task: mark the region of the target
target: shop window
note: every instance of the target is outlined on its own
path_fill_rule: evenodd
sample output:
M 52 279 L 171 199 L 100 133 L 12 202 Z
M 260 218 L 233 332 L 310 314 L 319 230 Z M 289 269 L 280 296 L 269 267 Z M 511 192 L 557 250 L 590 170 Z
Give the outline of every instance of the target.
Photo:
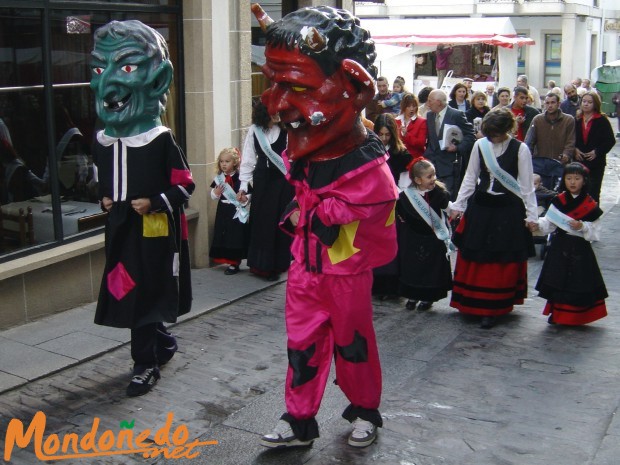
M 551 80 L 555 80 L 556 82 L 560 82 L 561 68 L 561 54 L 562 38 L 560 34 L 545 34 L 545 56 L 544 79 L 545 83 Z
M 99 213 L 96 169 L 92 163 L 91 148 L 96 132 L 101 126 L 97 120 L 93 94 L 89 86 L 91 74 L 90 56 L 93 46 L 93 34 L 96 29 L 112 20 L 138 19 L 159 31 L 167 39 L 175 74 L 163 122 L 182 140 L 180 109 L 178 103 L 180 72 L 177 16 L 173 14 L 114 10 L 104 11 L 49 9 L 49 27 L 43 28 L 43 8 L 14 9 L 0 8 L 0 147 L 2 161 L 0 200 L 3 212 L 16 214 L 20 209 L 33 212 L 34 246 L 68 238 L 94 226 L 101 227 L 101 222 L 86 222 L 81 219 Z M 5 240 L 0 231 L 0 259 L 31 246 Z M 159 1 L 146 3 L 175 5 L 178 1 Z M 45 56 L 45 49 L 50 51 L 49 57 Z

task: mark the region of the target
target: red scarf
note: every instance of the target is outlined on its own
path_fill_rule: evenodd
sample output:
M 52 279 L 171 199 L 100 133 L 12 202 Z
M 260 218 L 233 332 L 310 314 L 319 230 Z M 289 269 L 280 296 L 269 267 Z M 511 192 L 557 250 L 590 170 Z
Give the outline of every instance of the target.
M 597 203 L 591 196 L 587 195 L 582 202 L 575 206 L 570 210 L 566 211 L 565 208 L 560 209 L 563 213 L 572 218 L 577 220 L 581 220 L 589 214 L 598 207 Z M 561 206 L 566 207 L 569 200 L 574 200 L 571 194 L 567 192 L 561 192 L 557 197 L 557 198 L 561 204 Z
M 602 115 L 599 113 L 594 113 L 590 119 L 590 120 L 586 122 L 585 117 L 581 116 L 582 122 L 581 126 L 582 132 L 582 137 L 585 145 L 586 143 L 587 145 L 589 133 L 593 122 L 596 119 L 600 118 Z

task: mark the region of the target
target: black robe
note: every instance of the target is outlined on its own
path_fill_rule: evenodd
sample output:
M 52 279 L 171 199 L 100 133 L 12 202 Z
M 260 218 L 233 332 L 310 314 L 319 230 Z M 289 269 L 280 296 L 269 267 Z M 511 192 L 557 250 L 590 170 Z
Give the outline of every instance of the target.
M 399 294 L 412 300 L 418 300 L 434 302 L 446 297 L 448 290 L 452 289 L 452 278 L 450 262 L 446 257 L 447 250 L 444 242 L 437 238 L 435 233 L 425 220 L 418 213 L 411 203 L 404 191 L 400 196 L 396 206 L 396 210 L 398 225 L 398 255 L 400 270 L 399 283 Z M 446 190 L 437 186 L 427 193 L 427 200 L 431 208 L 441 217 L 441 211 L 447 207 L 450 195 Z
M 291 254 L 290 250 L 291 238 L 279 228 L 279 224 L 281 216 L 294 196 L 294 190 L 285 177 L 268 159 L 262 150 L 254 134 L 254 143 L 257 160 L 253 175 L 253 187 L 250 211 L 250 242 L 248 252 L 247 265 L 255 272 L 263 274 L 275 273 L 285 271 L 289 268 L 291 260 Z M 272 150 L 280 155 L 286 147 L 287 137 L 286 131 L 281 130 L 279 137 L 271 146 Z
M 107 197 L 115 201 L 109 213 L 105 229 L 105 246 L 106 262 L 95 317 L 95 323 L 107 326 L 133 328 L 156 322 L 175 322 L 178 316 L 189 312 L 192 298 L 187 227 L 183 206 L 194 190 L 194 184 L 184 154 L 167 128 L 158 127 L 148 132 L 131 138 L 114 139 L 99 133 L 93 148 L 94 161 L 98 169 L 100 198 Z M 130 201 L 138 198 L 149 198 L 151 202 L 151 213 L 142 216 L 136 213 Z

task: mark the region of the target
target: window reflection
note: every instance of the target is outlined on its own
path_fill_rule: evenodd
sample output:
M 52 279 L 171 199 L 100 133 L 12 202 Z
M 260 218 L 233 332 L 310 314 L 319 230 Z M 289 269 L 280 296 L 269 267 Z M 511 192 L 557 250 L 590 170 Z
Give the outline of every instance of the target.
M 54 217 L 60 223 L 65 237 L 102 225 L 101 221 L 80 221 L 101 213 L 98 203 L 97 173 L 92 161 L 91 145 L 97 131 L 103 128 L 97 119 L 93 96 L 89 86 L 91 74 L 90 61 L 94 30 L 112 20 L 137 19 L 157 29 L 168 41 L 175 74 L 164 122 L 175 131 L 179 123 L 179 112 L 176 100 L 179 72 L 176 16 L 171 14 L 108 11 L 50 10 L 51 85 L 45 86 L 44 71 L 42 9 L 0 8 L 0 201 L 2 213 L 0 224 L 0 256 L 31 245 L 31 241 L 11 238 L 2 231 L 19 230 L 20 226 L 13 223 L 14 217 L 31 213 L 34 232 L 34 245 L 55 241 L 58 233 L 54 227 Z M 53 146 L 48 143 L 47 111 L 54 121 Z M 158 0 L 149 4 L 176 5 L 178 1 Z M 46 91 L 52 92 L 52 108 L 46 108 Z M 51 193 L 58 191 L 60 198 L 53 204 L 61 207 L 53 209 Z M 55 160 L 55 169 L 50 169 L 49 160 Z

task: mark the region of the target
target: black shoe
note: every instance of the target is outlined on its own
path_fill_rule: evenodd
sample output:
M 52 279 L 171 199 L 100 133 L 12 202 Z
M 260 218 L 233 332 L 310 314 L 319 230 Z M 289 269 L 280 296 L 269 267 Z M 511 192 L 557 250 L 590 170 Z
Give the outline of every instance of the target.
M 423 302 L 420 302 L 417 308 L 418 310 L 423 311 L 427 310 L 431 308 L 433 304 L 433 302 L 425 301 L 421 301 Z
M 554 320 L 553 318 L 553 314 L 550 314 L 548 320 L 547 319 L 548 324 L 552 325 L 556 325 L 557 324 Z
M 481 319 L 481 321 L 480 328 L 485 329 L 489 329 L 496 325 L 496 318 L 494 317 L 486 316 Z
M 238 273 L 239 271 L 239 266 L 235 265 L 231 265 L 225 270 L 224 274 L 227 275 L 233 275 Z
M 270 273 L 266 278 L 267 281 L 272 281 L 270 282 L 277 281 L 281 278 L 280 277 L 279 273 Z
M 418 301 L 416 300 L 408 300 L 406 304 L 406 309 L 409 310 L 414 310 L 416 307 L 418 303 Z
M 160 377 L 159 369 L 156 367 L 149 367 L 139 374 L 134 375 L 126 390 L 127 397 L 135 397 L 143 395 L 150 391 Z

